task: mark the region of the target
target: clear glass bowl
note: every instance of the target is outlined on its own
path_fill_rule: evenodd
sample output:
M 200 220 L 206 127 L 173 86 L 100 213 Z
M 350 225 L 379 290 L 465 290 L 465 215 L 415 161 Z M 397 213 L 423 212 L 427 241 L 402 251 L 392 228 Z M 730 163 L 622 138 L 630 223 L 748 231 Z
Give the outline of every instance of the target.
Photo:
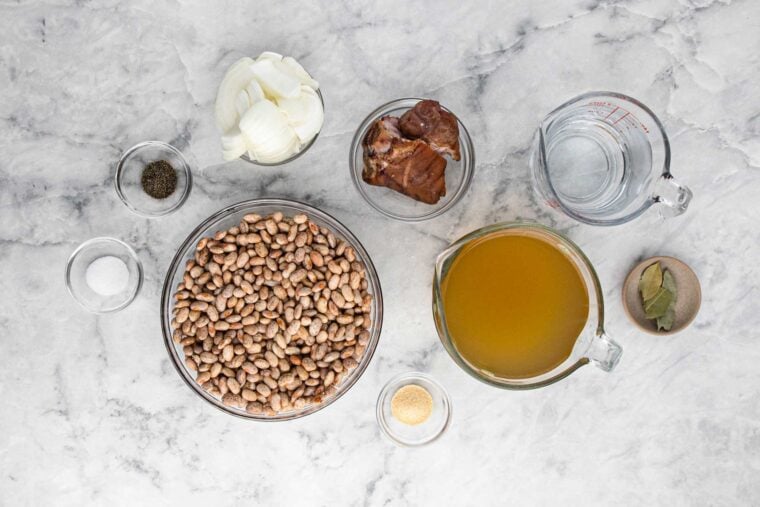
M 192 176 L 190 167 L 183 155 L 179 150 L 168 144 L 158 141 L 147 141 L 133 146 L 124 153 L 118 162 L 114 181 L 117 193 L 121 200 L 130 210 L 139 215 L 147 217 L 157 217 L 169 214 L 181 207 L 189 196 L 192 186 Z M 177 177 L 176 189 L 171 195 L 163 199 L 157 199 L 147 194 L 143 189 L 141 183 L 141 177 L 144 169 L 149 163 L 159 160 L 166 160 L 175 169 Z
M 266 167 L 279 166 L 290 162 L 298 158 L 309 150 L 319 136 L 321 129 L 309 142 L 302 146 L 300 150 L 289 157 L 281 161 L 268 163 L 257 161 L 251 158 L 246 154 L 240 157 L 240 159 L 255 165 Z M 324 101 L 320 88 L 315 91 L 321 102 L 323 110 L 324 112 Z
M 143 279 L 143 271 L 141 263 L 134 250 L 125 243 L 115 238 L 103 237 L 97 237 L 89 240 L 80 245 L 70 256 L 67 263 L 65 273 L 65 281 L 68 291 L 81 306 L 93 313 L 108 313 L 123 309 L 133 301 L 140 289 Z M 128 284 L 121 292 L 111 295 L 102 295 L 92 290 L 87 283 L 86 276 L 88 266 L 97 259 L 106 256 L 112 256 L 121 259 L 125 264 L 129 272 Z
M 448 427 L 452 413 L 450 397 L 442 386 L 428 375 L 416 372 L 411 372 L 398 375 L 390 380 L 383 388 L 377 400 L 376 413 L 378 423 L 385 434 L 395 443 L 402 446 L 419 446 L 432 442 L 441 436 Z M 433 411 L 429 418 L 421 424 L 415 425 L 410 425 L 397 421 L 391 413 L 391 401 L 395 393 L 401 388 L 408 385 L 418 385 L 429 392 L 433 400 Z
M 455 161 L 445 156 L 447 163 L 445 175 L 446 185 L 446 194 L 435 204 L 427 204 L 385 187 L 369 185 L 361 178 L 364 167 L 362 142 L 372 124 L 383 116 L 390 115 L 399 117 L 423 99 L 417 98 L 404 98 L 395 100 L 381 106 L 367 116 L 355 133 L 351 146 L 349 163 L 353 182 L 362 197 L 374 208 L 388 217 L 403 221 L 414 222 L 430 219 L 440 215 L 455 205 L 467 191 L 472 179 L 475 162 L 474 149 L 468 131 L 458 118 L 461 161 Z
M 354 385 L 370 363 L 380 336 L 383 317 L 383 299 L 378 275 L 367 252 L 355 236 L 344 226 L 334 218 L 321 210 L 299 202 L 290 200 L 272 198 L 245 201 L 225 208 L 213 214 L 194 229 L 179 248 L 169 268 L 165 279 L 161 300 L 161 321 L 165 345 L 176 370 L 188 386 L 201 398 L 226 413 L 244 418 L 265 421 L 275 421 L 290 420 L 311 414 L 333 403 Z M 303 212 L 318 225 L 326 227 L 353 247 L 357 257 L 365 265 L 367 278 L 373 299 L 371 313 L 370 339 L 365 352 L 359 364 L 343 381 L 332 396 L 328 396 L 320 403 L 270 416 L 265 414 L 251 414 L 243 410 L 224 405 L 220 400 L 206 392 L 195 380 L 195 373 L 185 366 L 183 348 L 172 340 L 171 317 L 175 302 L 173 296 L 176 287 L 183 279 L 186 262 L 193 258 L 198 241 L 203 237 L 213 236 L 216 231 L 223 230 L 238 224 L 246 214 L 255 213 L 263 216 L 279 211 L 288 217 Z

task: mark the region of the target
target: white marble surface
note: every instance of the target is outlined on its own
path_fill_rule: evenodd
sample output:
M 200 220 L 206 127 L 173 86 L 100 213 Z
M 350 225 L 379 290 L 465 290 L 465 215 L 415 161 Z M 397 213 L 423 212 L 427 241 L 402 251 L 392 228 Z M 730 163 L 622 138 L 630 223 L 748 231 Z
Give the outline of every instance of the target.
M 0 325 L 0 395 L 0 505 L 442 505 L 760 505 L 760 115 L 760 2 L 710 0 L 451 2 L 247 2 L 170 2 L 73 1 L 0 2 Z M 377 354 L 363 378 L 344 398 L 320 413 L 291 423 L 263 424 L 234 419 L 203 403 L 183 384 L 166 357 L 159 326 L 159 288 L 173 251 L 196 223 L 225 204 L 259 196 L 290 196 L 318 205 L 348 224 L 372 254 L 384 288 L 386 320 Z M 608 328 L 626 350 L 618 369 L 610 375 L 588 366 L 557 385 L 531 392 L 504 392 L 476 382 L 456 367 L 439 344 L 430 313 L 430 279 L 434 256 L 451 240 L 481 225 L 518 218 L 534 219 L 561 229 L 582 246 L 598 269 L 607 299 Z M 652 213 L 624 226 L 603 229 L 578 225 L 537 204 L 530 190 L 527 163 L 531 135 L 541 116 L 569 97 L 593 89 L 612 89 L 640 98 L 659 114 L 671 136 L 674 174 L 693 189 L 696 196 L 687 215 L 665 222 Z M 442 217 L 416 226 L 385 219 L 364 203 L 351 185 L 347 165 L 349 142 L 361 118 L 380 103 L 403 96 L 435 97 L 459 114 L 474 138 L 478 161 L 474 182 L 464 201 Z M 216 85 L 230 61 L 269 48 L 299 57 L 322 83 L 328 114 L 322 135 L 308 154 L 283 168 L 255 169 L 243 163 L 223 164 L 211 114 Z M 691 328 L 667 339 L 641 334 L 626 320 L 619 297 L 624 276 L 638 258 L 667 253 L 691 263 L 703 283 L 703 308 Z M 120 151 L 143 139 L 161 139 L 182 148 L 195 164 L 195 189 L 180 213 L 153 221 L 132 215 L 119 201 L 110 182 Z M 80 242 L 96 235 L 114 235 L 135 246 L 146 270 L 145 286 L 134 303 L 121 313 L 97 317 L 84 312 L 65 291 L 62 274 L 66 258 Z M 453 424 L 442 440 L 422 449 L 397 449 L 382 436 L 374 420 L 374 401 L 385 379 L 413 368 L 431 373 L 450 391 L 454 406 Z

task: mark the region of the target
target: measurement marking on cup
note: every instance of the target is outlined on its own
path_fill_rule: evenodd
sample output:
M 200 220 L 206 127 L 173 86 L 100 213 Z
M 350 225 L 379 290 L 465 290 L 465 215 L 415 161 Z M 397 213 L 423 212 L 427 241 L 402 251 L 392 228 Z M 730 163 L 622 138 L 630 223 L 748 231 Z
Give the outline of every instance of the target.
M 534 182 L 547 208 L 557 208 L 563 213 L 584 223 L 603 225 L 614 225 L 629 221 L 638 216 L 643 206 L 650 206 L 653 194 L 661 192 L 663 174 L 669 170 L 669 146 L 663 125 L 647 106 L 623 95 L 589 94 L 571 100 L 542 119 L 540 135 L 534 147 L 532 155 Z M 683 212 L 685 208 L 673 198 L 668 203 L 668 216 Z M 691 191 L 675 192 L 670 186 L 667 191 L 683 196 L 684 203 L 688 204 Z
M 630 114 L 630 112 L 626 112 L 625 114 L 612 123 L 614 125 L 621 121 L 622 120 Z

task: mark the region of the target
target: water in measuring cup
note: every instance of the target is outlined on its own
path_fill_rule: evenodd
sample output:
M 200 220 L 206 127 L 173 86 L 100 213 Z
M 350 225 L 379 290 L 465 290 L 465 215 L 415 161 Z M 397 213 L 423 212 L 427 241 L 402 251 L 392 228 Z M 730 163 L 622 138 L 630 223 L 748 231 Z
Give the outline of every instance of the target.
M 544 130 L 547 175 L 558 196 L 565 206 L 577 213 L 589 217 L 611 215 L 624 210 L 641 196 L 650 173 L 652 161 L 652 150 L 644 127 L 629 113 L 619 108 L 584 105 L 564 111 L 552 120 Z

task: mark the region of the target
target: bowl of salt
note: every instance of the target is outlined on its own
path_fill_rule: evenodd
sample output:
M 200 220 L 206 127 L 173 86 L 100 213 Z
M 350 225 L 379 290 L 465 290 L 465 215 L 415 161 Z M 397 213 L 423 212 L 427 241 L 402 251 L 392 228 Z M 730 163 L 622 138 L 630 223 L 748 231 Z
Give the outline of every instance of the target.
M 81 306 L 93 313 L 108 313 L 123 309 L 133 301 L 142 285 L 143 275 L 142 266 L 136 253 L 129 245 L 115 238 L 100 237 L 88 240 L 79 246 L 70 256 L 66 266 L 65 281 L 68 291 Z

